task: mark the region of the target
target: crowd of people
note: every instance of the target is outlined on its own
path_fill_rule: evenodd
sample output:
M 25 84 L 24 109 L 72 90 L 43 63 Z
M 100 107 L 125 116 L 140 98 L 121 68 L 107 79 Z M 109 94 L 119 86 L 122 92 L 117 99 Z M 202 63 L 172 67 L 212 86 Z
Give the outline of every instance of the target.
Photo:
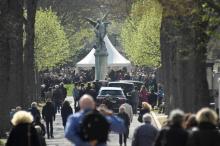
M 219 118 L 214 110 L 207 108 L 203 108 L 195 114 L 190 113 L 186 114 L 182 111 L 178 109 L 172 111 L 168 117 L 167 122 L 162 129 L 158 129 L 152 125 L 152 120 L 151 111 L 159 107 L 159 112 L 164 112 L 163 89 L 161 85 L 155 85 L 155 79 L 152 75 L 151 78 L 144 83 L 140 90 L 136 87 L 132 95 L 136 97 L 137 104 L 136 106 L 128 101 L 122 104 L 119 108 L 118 114 L 112 112 L 107 105 L 103 104 L 96 106 L 96 98 L 98 94 L 99 88 L 96 84 L 91 83 L 75 82 L 72 92 L 74 101 L 73 109 L 68 101 L 65 99 L 67 95 L 67 91 L 62 82 L 54 86 L 54 88 L 49 87 L 47 91 L 44 92 L 44 96 L 45 103 L 40 111 L 38 105 L 35 101 L 30 106 L 30 108 L 25 110 L 19 106 L 10 111 L 11 123 L 12 128 L 7 139 L 6 146 L 16 146 L 20 145 L 25 146 L 46 146 L 45 137 L 52 140 L 54 137 L 54 132 L 53 125 L 56 118 L 56 113 L 60 113 L 62 118 L 62 122 L 64 129 L 65 138 L 77 146 L 106 146 L 110 131 L 118 134 L 119 138 L 118 142 L 120 146 L 127 146 L 127 139 L 129 138 L 130 126 L 134 120 L 133 116 L 136 115 L 138 121 L 143 124 L 136 127 L 132 136 L 132 146 L 220 146 Z
M 195 114 L 190 113 L 186 114 L 180 109 L 173 110 L 168 117 L 167 122 L 161 130 L 152 125 L 152 117 L 150 113 L 152 109 L 150 104 L 144 101 L 137 120 L 143 124 L 135 128 L 132 138 L 132 146 L 219 146 L 220 144 L 219 117 L 214 110 L 207 108 L 203 108 Z M 61 111 L 61 114 L 65 131 L 65 137 L 70 141 L 77 146 L 106 146 L 107 144 L 109 134 L 111 130 L 119 134 L 119 146 L 127 145 L 127 139 L 129 134 L 130 124 L 132 123 L 133 119 L 132 107 L 126 103 L 120 106 L 118 114 L 115 114 L 103 104 L 97 107 L 94 98 L 88 94 L 84 94 L 79 101 L 80 110 L 74 113 L 68 101 L 64 101 Z M 42 110 L 42 115 L 37 107 L 37 103 L 33 102 L 30 108 L 26 111 L 19 109 L 12 115 L 11 123 L 13 127 L 7 140 L 6 146 L 15 146 L 19 145 L 26 146 L 45 146 L 46 144 L 44 136 L 47 132 L 47 138 L 54 138 L 53 133 L 53 122 L 56 116 L 56 111 L 51 99 L 48 99 Z M 46 128 L 42 122 L 41 118 L 45 120 Z

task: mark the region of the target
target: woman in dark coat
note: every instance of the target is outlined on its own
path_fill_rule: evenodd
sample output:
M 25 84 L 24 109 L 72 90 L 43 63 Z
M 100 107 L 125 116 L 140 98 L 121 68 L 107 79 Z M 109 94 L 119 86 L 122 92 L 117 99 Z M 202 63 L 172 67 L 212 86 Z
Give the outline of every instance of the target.
M 67 119 L 69 116 L 70 115 L 74 112 L 73 111 L 71 107 L 69 102 L 68 101 L 64 101 L 63 105 L 61 109 L 61 114 L 64 128 L 65 128 L 67 120 Z
M 42 146 L 41 142 L 40 141 L 39 136 L 36 130 L 32 124 L 33 120 L 33 116 L 29 113 L 25 111 L 19 111 L 14 114 L 12 121 L 11 121 L 14 127 L 12 129 L 9 135 L 8 139 L 6 143 L 6 146 Z
M 217 120 L 218 118 L 216 112 L 208 108 L 203 108 L 197 113 L 196 117 L 198 124 L 198 128 L 193 130 L 192 131 L 191 136 L 190 134 L 189 139 L 187 145 L 188 146 L 220 146 L 220 133 L 216 127 L 217 127 Z
M 125 145 L 126 146 L 128 135 L 129 137 L 129 131 L 130 123 L 130 119 L 128 115 L 125 111 L 125 108 L 126 107 L 122 106 L 119 108 L 119 112 L 118 117 L 119 117 L 124 120 L 124 124 L 126 128 L 126 130 L 124 134 L 119 134 L 119 142 L 120 146 L 122 146 L 123 141 Z

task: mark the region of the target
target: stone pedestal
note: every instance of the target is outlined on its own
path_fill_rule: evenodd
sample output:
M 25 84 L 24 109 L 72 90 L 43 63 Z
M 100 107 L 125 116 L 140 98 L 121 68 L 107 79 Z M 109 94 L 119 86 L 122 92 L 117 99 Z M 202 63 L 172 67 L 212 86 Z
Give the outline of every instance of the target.
M 107 72 L 107 68 L 108 64 L 107 61 L 108 55 L 107 51 L 96 51 L 94 55 L 95 55 L 95 80 L 104 80 L 106 76 Z

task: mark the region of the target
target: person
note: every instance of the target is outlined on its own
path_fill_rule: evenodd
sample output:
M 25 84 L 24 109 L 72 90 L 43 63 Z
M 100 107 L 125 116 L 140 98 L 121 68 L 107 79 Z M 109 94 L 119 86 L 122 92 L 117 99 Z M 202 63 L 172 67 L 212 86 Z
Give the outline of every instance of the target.
M 107 121 L 105 117 L 96 110 L 93 110 L 89 112 L 85 114 L 85 115 L 80 126 L 80 136 L 83 140 L 87 142 L 92 146 L 96 146 L 103 143 L 106 143 L 108 139 L 109 129 L 110 131 L 110 125 L 108 121 Z
M 79 91 L 79 97 L 81 98 L 86 92 L 86 90 L 83 83 L 81 83 Z
M 79 94 L 78 84 L 77 81 L 74 85 L 73 92 L 72 91 L 73 95 L 74 102 L 74 106 L 75 112 L 79 101 L 79 97 L 80 99 Z
M 138 120 L 138 121 L 142 123 L 143 121 L 142 122 L 143 116 L 144 114 L 149 113 L 150 113 L 151 109 L 151 105 L 146 102 L 143 102 L 142 105 L 142 107 L 139 113 Z
M 41 146 L 46 146 L 46 142 L 41 128 L 39 125 L 36 125 L 34 126 L 36 130 L 38 135 L 39 135 L 39 140 L 41 144 Z
M 11 122 L 13 126 L 12 130 L 11 130 L 8 138 L 6 144 L 6 146 L 42 146 L 39 139 L 39 136 L 36 130 L 32 124 L 33 120 L 33 115 L 32 117 L 31 113 L 24 111 L 19 111 L 14 114 L 12 119 Z
M 70 141 L 76 145 L 74 146 L 89 146 L 89 142 L 85 141 L 81 138 L 79 134 L 80 132 L 80 124 L 82 120 L 84 117 L 85 113 L 87 113 L 87 112 L 95 109 L 95 103 L 93 99 L 90 95 L 86 95 L 86 94 L 82 96 L 79 102 L 80 106 L 80 111 L 72 115 L 68 118 L 65 130 L 65 137 Z M 111 130 L 118 133 L 123 133 L 125 130 L 124 124 L 122 120 L 119 118 L 113 115 L 112 116 L 112 112 L 110 112 L 104 108 L 100 108 L 98 112 L 102 113 L 110 124 L 110 130 Z M 106 146 L 106 143 L 101 143 L 103 144 L 99 144 L 99 146 Z
M 52 87 L 49 87 L 47 93 L 46 91 L 45 95 L 46 101 L 48 98 L 52 99 L 53 98 L 53 94 Z
M 93 84 L 92 83 L 91 88 L 88 93 L 90 95 L 93 97 L 94 101 L 96 101 L 96 97 L 98 96 L 95 89 L 95 85 Z
M 119 134 L 119 142 L 120 146 L 122 146 L 123 143 L 123 141 L 125 146 L 127 145 L 127 139 L 129 134 L 130 120 L 129 116 L 128 115 L 125 111 L 125 107 L 123 106 L 122 105 L 119 109 L 119 112 L 118 117 L 119 117 L 124 120 L 124 124 L 126 128 L 126 130 L 123 134 Z
M 190 114 L 186 114 L 185 116 L 184 123 L 184 128 L 189 132 L 191 132 L 194 128 L 198 126 L 197 120 L 196 119 L 196 115 L 194 114 L 188 113 Z
M 168 125 L 161 130 L 158 135 L 155 142 L 155 146 L 186 146 L 188 136 L 188 132 L 183 128 L 184 112 L 178 109 L 176 109 L 172 111 L 171 112 L 168 119 Z
M 64 101 L 67 95 L 67 90 L 64 86 L 64 84 L 65 83 L 61 82 L 59 88 L 61 96 L 61 100 Z
M 148 113 L 147 113 L 143 115 L 143 119 L 142 119 L 144 123 L 144 124 L 140 126 L 135 129 L 134 134 L 132 140 L 132 146 L 153 146 L 156 139 L 157 133 L 158 135 L 158 130 L 153 126 L 151 124 L 152 118 L 150 114 Z
M 62 99 L 61 100 L 62 96 L 58 85 L 55 85 L 55 88 L 53 92 L 53 101 L 55 105 L 55 108 L 56 112 L 60 112 L 60 108 Z
M 69 102 L 68 101 L 64 101 L 64 102 L 61 109 L 61 115 L 63 123 L 64 128 L 65 128 L 67 120 L 67 119 L 69 116 L 70 115 L 74 112 L 73 111 L 71 107 Z
M 28 110 L 32 115 L 34 117 L 34 121 L 35 121 L 37 117 L 41 117 L 40 112 L 37 108 L 37 103 L 36 102 L 32 102 L 30 110 L 29 108 Z
M 162 103 L 164 96 L 164 92 L 162 87 L 163 86 L 159 84 L 158 87 L 157 97 L 158 101 L 157 107 L 161 107 L 160 106 Z
M 138 92 L 138 88 L 136 85 L 135 88 L 132 92 L 131 95 L 132 95 L 131 104 L 133 109 L 133 113 L 136 114 L 137 114 L 137 110 L 139 101 Z
M 154 92 L 154 90 L 151 90 L 150 93 L 149 98 L 148 96 L 149 103 L 152 107 L 152 111 L 154 109 L 157 103 L 157 96 Z
M 218 116 L 217 116 L 216 112 L 208 108 L 202 108 L 196 115 L 196 119 L 198 123 L 198 127 L 193 130 L 189 137 L 187 144 L 187 146 L 220 146 L 220 133 L 217 127 Z
M 46 123 L 47 135 L 48 140 L 50 138 L 54 138 L 53 133 L 53 119 L 55 122 L 55 112 L 56 114 L 54 106 L 51 101 L 51 99 L 47 99 L 46 105 L 44 106 L 43 107 L 42 112 L 42 116 Z
M 92 87 L 91 88 L 91 83 L 89 83 L 91 82 L 87 83 L 87 86 L 85 90 L 85 94 L 89 94 L 90 90 Z
M 125 103 L 120 106 L 121 108 L 123 106 L 125 109 L 125 114 L 126 112 L 129 117 L 130 123 L 132 122 L 133 118 L 133 111 L 132 106 L 128 103 L 128 99 Z
M 148 97 L 149 95 L 147 90 L 145 86 L 143 85 L 141 88 L 140 92 L 139 93 L 140 100 L 139 101 L 140 103 L 144 102 L 148 102 Z
M 41 118 L 37 116 L 35 122 L 34 121 L 34 126 L 40 126 L 41 130 L 41 135 L 44 136 L 45 136 L 46 132 L 45 127 L 43 123 L 41 123 Z

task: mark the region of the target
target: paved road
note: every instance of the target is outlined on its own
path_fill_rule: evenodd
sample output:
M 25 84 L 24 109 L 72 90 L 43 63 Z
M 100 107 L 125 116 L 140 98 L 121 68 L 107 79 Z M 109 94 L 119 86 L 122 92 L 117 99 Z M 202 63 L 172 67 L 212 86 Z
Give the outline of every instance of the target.
M 72 146 L 72 145 L 69 141 L 64 138 L 64 130 L 62 124 L 61 115 L 58 113 L 56 116 L 56 120 L 54 124 L 54 139 L 47 139 L 46 141 L 48 146 Z M 140 124 L 137 120 L 137 116 L 134 116 L 133 121 L 130 127 L 130 131 L 129 138 L 127 144 L 129 146 L 131 145 L 131 139 L 133 135 L 134 129 L 140 125 Z M 112 133 L 110 133 L 108 144 L 108 146 L 119 146 L 119 138 L 118 134 Z M 68 100 L 72 103 L 70 104 L 73 105 L 73 101 L 71 97 L 68 97 L 67 100 Z M 155 125 L 155 122 L 153 122 L 153 125 Z

